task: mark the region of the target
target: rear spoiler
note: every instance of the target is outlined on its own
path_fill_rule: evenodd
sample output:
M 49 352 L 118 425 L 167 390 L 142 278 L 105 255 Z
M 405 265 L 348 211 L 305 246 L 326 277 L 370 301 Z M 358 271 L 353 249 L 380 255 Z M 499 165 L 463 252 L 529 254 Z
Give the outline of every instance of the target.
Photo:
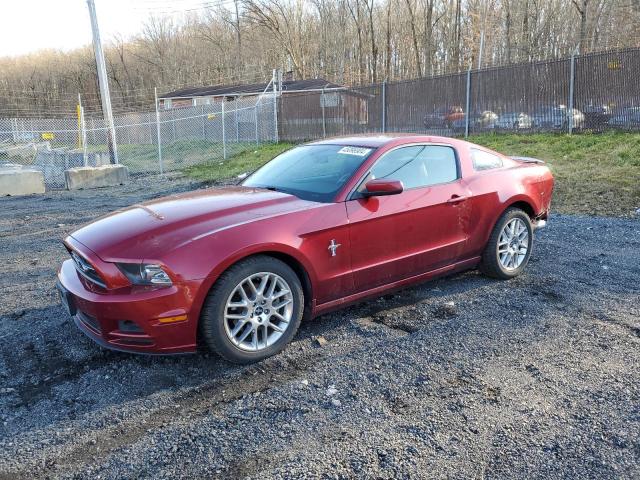
M 512 156 L 509 157 L 514 160 L 523 163 L 545 164 L 545 161 L 538 159 L 530 157 Z

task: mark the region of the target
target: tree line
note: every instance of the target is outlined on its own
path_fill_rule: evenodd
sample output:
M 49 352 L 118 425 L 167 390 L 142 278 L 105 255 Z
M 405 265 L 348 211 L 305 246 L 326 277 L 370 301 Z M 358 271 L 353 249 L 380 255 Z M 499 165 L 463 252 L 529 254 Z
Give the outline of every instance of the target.
M 464 69 L 569 56 L 576 49 L 580 52 L 640 46 L 640 0 L 221 0 L 204 3 L 201 10 L 180 15 L 152 14 L 134 38 L 110 38 L 105 49 L 113 105 L 116 112 L 153 109 L 154 87 L 161 93 L 183 86 L 266 82 L 274 68 L 290 71 L 295 78 L 322 78 L 345 85 L 360 85 L 457 72 Z M 19 57 L 0 59 L 0 116 L 65 116 L 74 113 L 79 93 L 88 114 L 100 114 L 100 106 L 93 50 L 90 45 L 67 52 L 47 50 Z

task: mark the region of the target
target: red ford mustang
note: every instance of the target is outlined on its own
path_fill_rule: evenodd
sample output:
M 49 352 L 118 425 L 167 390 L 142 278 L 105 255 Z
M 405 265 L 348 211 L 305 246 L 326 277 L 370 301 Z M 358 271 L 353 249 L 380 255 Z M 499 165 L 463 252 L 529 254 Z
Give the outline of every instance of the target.
M 110 214 L 80 229 L 63 241 L 72 258 L 62 264 L 57 278 L 62 300 L 79 329 L 100 344 L 113 349 L 152 353 L 195 352 L 198 338 L 223 357 L 238 364 L 257 361 L 280 351 L 294 336 L 303 317 L 309 317 L 404 286 L 477 266 L 488 275 L 505 279 L 521 274 L 531 254 L 534 229 L 546 225 L 554 179 L 541 160 L 508 157 L 467 142 L 443 137 L 397 135 L 339 138 L 302 145 L 283 153 L 245 179 L 241 186 L 210 189 L 159 199 Z

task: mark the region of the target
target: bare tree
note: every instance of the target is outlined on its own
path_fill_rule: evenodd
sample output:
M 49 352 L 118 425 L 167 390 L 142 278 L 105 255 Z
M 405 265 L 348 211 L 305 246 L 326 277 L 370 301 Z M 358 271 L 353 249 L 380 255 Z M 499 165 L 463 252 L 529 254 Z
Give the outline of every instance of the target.
M 105 49 L 115 111 L 153 107 L 153 90 L 156 86 L 164 92 L 183 86 L 268 81 L 273 68 L 292 69 L 298 78 L 319 77 L 340 83 L 357 84 L 459 71 L 478 55 L 480 35 L 484 30 L 483 64 L 500 64 L 568 56 L 578 43 L 583 54 L 596 49 L 640 46 L 640 2 L 635 0 L 554 0 L 230 0 L 226 2 L 202 2 L 206 8 L 185 16 L 179 21 L 172 17 L 151 17 L 133 39 L 112 38 Z M 46 114 L 73 115 L 79 92 L 88 114 L 100 111 L 95 62 L 91 48 L 87 46 L 73 51 L 45 51 L 10 59 L 0 59 L 0 116 L 41 112 L 46 105 Z
M 579 38 L 578 47 L 580 53 L 583 53 L 586 41 L 587 15 L 589 0 L 571 0 L 578 13 L 580 18 Z
M 411 28 L 411 36 L 413 44 L 413 47 L 417 72 L 417 77 L 422 77 L 422 72 L 420 54 L 418 38 L 418 33 L 416 27 L 416 20 L 412 3 L 413 3 L 413 0 L 405 0 L 409 17 L 409 21 Z

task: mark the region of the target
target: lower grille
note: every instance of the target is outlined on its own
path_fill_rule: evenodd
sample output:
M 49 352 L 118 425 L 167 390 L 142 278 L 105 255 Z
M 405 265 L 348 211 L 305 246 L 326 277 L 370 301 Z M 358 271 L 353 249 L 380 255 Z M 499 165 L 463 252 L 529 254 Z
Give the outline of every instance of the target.
M 78 311 L 77 315 L 80 320 L 84 325 L 98 334 L 102 333 L 100 324 L 96 318 L 81 311 Z
M 129 320 L 120 320 L 118 323 L 118 331 L 125 333 L 137 333 L 144 334 L 144 330 L 135 323 Z
M 125 339 L 120 339 L 110 342 L 119 345 L 138 346 L 150 346 L 154 344 L 154 341 L 150 339 L 145 339 L 127 338 Z

